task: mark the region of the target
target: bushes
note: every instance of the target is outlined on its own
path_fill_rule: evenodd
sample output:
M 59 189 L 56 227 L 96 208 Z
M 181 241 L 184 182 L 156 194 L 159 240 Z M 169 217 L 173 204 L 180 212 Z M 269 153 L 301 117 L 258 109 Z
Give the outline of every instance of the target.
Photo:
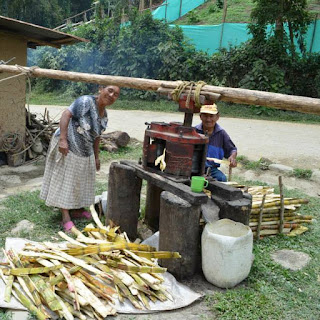
M 184 39 L 182 30 L 178 27 L 171 27 L 163 21 L 153 20 L 152 15 L 148 11 L 144 14 L 130 13 L 131 24 L 121 28 L 118 23 L 97 19 L 96 22 L 79 28 L 76 35 L 89 39 L 91 43 L 82 43 L 75 46 L 64 47 L 60 50 L 50 49 L 37 50 L 30 58 L 31 63 L 46 68 L 103 74 L 111 74 L 124 76 L 170 80 L 203 80 L 210 84 L 269 91 L 315 97 L 320 97 L 320 54 L 289 55 L 273 37 L 259 43 L 250 41 L 240 46 L 222 50 L 218 53 L 212 55 L 198 51 Z M 92 92 L 94 85 L 74 83 L 45 79 L 38 79 L 37 84 L 38 88 L 45 91 L 60 90 L 67 90 L 74 95 Z M 153 93 L 130 90 L 122 90 L 122 95 L 134 95 L 144 99 L 154 99 L 158 96 Z

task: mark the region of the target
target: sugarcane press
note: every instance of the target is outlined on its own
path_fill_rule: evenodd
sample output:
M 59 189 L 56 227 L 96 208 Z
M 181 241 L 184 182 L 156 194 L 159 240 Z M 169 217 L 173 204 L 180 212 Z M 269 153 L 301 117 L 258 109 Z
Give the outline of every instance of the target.
M 194 175 L 200 175 L 204 174 L 206 157 L 207 151 L 208 137 L 202 134 L 197 133 L 192 126 L 193 113 L 200 113 L 200 107 L 197 107 L 195 101 L 191 99 L 188 101 L 187 95 L 182 95 L 179 100 L 179 111 L 185 112 L 184 123 L 173 122 L 169 123 L 159 122 L 155 122 L 147 123 L 148 126 L 145 132 L 143 151 L 143 168 L 146 170 L 161 173 L 167 176 L 185 178 L 189 178 Z M 155 163 L 156 159 L 163 154 L 166 166 L 162 173 L 160 165 Z M 212 104 L 212 100 L 202 99 L 202 104 Z

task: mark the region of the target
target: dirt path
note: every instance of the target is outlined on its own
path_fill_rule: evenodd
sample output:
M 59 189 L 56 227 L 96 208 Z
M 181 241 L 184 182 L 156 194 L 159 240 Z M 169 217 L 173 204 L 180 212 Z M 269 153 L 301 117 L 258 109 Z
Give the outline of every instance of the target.
M 237 146 L 239 151 L 239 155 L 243 155 L 252 160 L 257 160 L 263 157 L 269 158 L 272 162 L 276 162 L 296 168 L 315 169 L 320 169 L 320 125 L 316 125 L 247 119 L 221 118 L 219 122 L 227 131 Z M 145 111 L 136 111 L 108 110 L 109 122 L 109 127 L 107 131 L 121 130 L 127 132 L 130 136 L 142 141 L 146 127 L 145 122 L 158 121 L 168 122 L 173 121 L 183 121 L 184 113 L 169 113 Z M 43 113 L 45 107 L 49 109 L 51 117 L 55 116 L 59 119 L 62 111 L 65 107 L 58 106 L 31 106 L 31 111 L 37 113 Z M 198 115 L 195 114 L 193 124 L 200 123 Z

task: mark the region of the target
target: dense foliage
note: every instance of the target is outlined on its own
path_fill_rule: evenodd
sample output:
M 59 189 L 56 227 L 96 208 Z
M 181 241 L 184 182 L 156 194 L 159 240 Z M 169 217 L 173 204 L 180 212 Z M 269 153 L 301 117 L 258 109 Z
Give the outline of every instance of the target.
M 0 15 L 28 22 L 47 27 L 53 28 L 61 24 L 65 18 L 90 8 L 92 4 L 92 0 L 49 0 L 51 1 L 43 0 L 0 0 Z
M 126 11 L 131 22 L 124 25 L 120 24 L 123 10 L 110 19 L 97 16 L 94 23 L 77 28 L 76 35 L 89 39 L 91 43 L 84 43 L 58 50 L 50 48 L 37 50 L 29 56 L 29 65 L 36 65 L 46 68 L 103 74 L 110 74 L 135 77 L 171 80 L 202 80 L 215 85 L 221 85 L 314 97 L 320 97 L 320 55 L 307 53 L 303 51 L 294 50 L 289 36 L 284 32 L 280 37 L 276 27 L 267 34 L 265 25 L 273 18 L 269 15 L 262 19 L 262 8 L 266 9 L 266 4 L 270 5 L 270 0 L 258 0 L 259 4 L 253 14 L 253 21 L 251 25 L 253 36 L 252 40 L 240 46 L 222 50 L 218 53 L 212 55 L 198 51 L 184 39 L 183 33 L 179 27 L 171 27 L 163 21 L 153 20 L 151 13 L 147 11 L 142 14 L 133 9 L 129 10 L 128 1 L 118 2 Z M 73 95 L 83 94 L 94 90 L 93 85 L 65 82 L 46 79 L 37 80 L 37 87 L 42 91 L 64 90 Z M 298 16 L 296 6 L 291 14 L 286 6 L 286 13 L 281 18 L 277 8 L 273 12 L 278 12 L 278 20 L 284 24 L 289 18 L 295 19 L 293 31 L 299 35 L 300 43 L 300 48 L 303 48 L 303 35 L 307 21 L 307 14 L 300 13 L 301 20 L 292 17 Z M 122 95 L 137 95 L 141 98 L 155 98 L 156 94 L 129 90 L 123 90 Z M 299 3 L 304 4 L 305 0 L 281 0 L 276 3 Z M 306 10 L 302 4 L 299 9 Z

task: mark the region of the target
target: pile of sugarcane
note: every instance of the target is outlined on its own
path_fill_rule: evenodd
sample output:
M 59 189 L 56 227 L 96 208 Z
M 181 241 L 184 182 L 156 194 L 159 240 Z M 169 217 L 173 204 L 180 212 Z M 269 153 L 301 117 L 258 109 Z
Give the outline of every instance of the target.
M 309 200 L 298 198 L 283 198 L 283 206 L 281 199 L 281 194 L 274 194 L 274 188 L 267 186 L 256 186 L 248 187 L 232 182 L 233 183 L 228 183 L 252 195 L 252 206 L 249 225 L 256 237 L 259 229 L 259 236 L 261 237 L 279 234 L 280 230 L 281 210 L 283 211 L 283 216 L 282 233 L 291 236 L 303 233 L 309 229 L 301 224 L 306 223 L 312 223 L 312 216 L 299 214 L 298 211 L 302 204 L 307 204 Z
M 74 239 L 62 232 L 58 233 L 67 243 L 52 243 L 48 242 L 36 243 L 27 243 L 21 252 L 16 253 L 12 250 L 5 251 L 6 262 L 0 264 L 0 275 L 6 286 L 4 296 L 5 301 L 9 302 L 12 295 L 33 314 L 39 319 L 46 319 L 51 318 L 54 312 L 58 317 L 70 320 L 76 318 L 83 319 L 102 319 L 116 313 L 115 306 L 116 298 L 121 303 L 128 299 L 136 309 L 150 309 L 150 302 L 172 300 L 172 296 L 163 285 L 164 279 L 162 275 L 167 269 L 158 266 L 155 261 L 156 258 L 177 258 L 181 256 L 176 252 L 161 252 L 150 246 L 130 242 L 125 233 L 120 233 L 118 227 L 112 226 L 103 226 L 95 211 L 91 208 L 92 215 L 96 226 L 90 224 L 81 232 L 74 227 L 71 231 L 78 237 Z

